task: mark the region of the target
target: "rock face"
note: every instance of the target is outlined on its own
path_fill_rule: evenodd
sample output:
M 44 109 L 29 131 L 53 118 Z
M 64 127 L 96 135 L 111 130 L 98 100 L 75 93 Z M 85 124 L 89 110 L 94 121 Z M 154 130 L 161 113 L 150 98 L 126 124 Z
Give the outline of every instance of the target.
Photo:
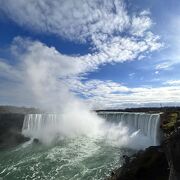
M 173 133 L 171 133 L 169 137 L 163 142 L 163 146 L 164 150 L 165 151 L 169 166 L 170 170 L 169 180 L 179 180 L 180 178 L 180 129 L 177 129 L 177 131 Z
M 154 147 L 150 147 L 143 151 L 140 151 L 136 154 L 129 158 L 128 162 L 126 157 L 126 163 L 120 168 L 113 172 L 112 171 L 111 177 L 108 178 L 108 180 L 168 180 L 169 173 L 168 164 L 165 154 L 162 149 L 161 147 L 156 147 L 152 146 Z
M 177 112 L 168 112 L 163 114 L 162 118 L 162 122 L 161 127 L 163 131 L 163 138 L 162 145 L 168 161 L 170 171 L 169 180 L 179 180 L 180 178 L 180 111 L 175 111 Z
M 15 146 L 28 140 L 30 139 L 25 137 L 21 134 L 21 132 L 22 128 L 25 114 L 32 113 L 42 113 L 43 111 L 39 109 L 33 108 L 22 107 L 10 106 L 0 106 L 0 150 L 5 148 L 9 148 Z
M 24 119 L 24 114 L 8 113 L 0 113 L 0 149 L 2 149 L 12 147 L 17 145 L 28 140 L 29 138 L 24 137 L 21 133 L 21 131 Z

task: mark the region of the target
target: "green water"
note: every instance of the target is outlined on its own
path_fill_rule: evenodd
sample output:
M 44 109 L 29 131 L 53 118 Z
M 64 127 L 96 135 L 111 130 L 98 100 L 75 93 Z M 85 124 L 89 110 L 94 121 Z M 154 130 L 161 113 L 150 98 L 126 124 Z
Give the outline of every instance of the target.
M 70 139 L 66 139 L 62 140 L 55 144 L 46 146 L 44 145 L 29 143 L 28 145 L 27 143 L 12 149 L 4 151 L 0 151 L 0 177 L 4 180 L 12 180 L 21 179 L 34 180 L 38 179 L 47 180 L 99 180 L 103 179 L 110 174 L 111 170 L 118 167 L 123 163 L 121 158 L 123 154 L 131 154 L 132 151 L 118 147 L 102 140 L 98 140 L 90 138 L 84 137 L 80 137 L 78 138 Z

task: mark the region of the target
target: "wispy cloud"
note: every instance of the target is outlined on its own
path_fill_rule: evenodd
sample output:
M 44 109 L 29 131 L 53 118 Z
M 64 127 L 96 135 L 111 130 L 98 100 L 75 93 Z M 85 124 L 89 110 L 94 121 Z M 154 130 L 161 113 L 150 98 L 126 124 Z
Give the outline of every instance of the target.
M 78 0 L 77 1 L 71 0 L 67 0 L 65 1 L 61 0 L 47 1 L 49 0 L 39 1 L 41 0 L 34 1 L 30 1 L 22 0 L 15 3 L 11 0 L 1 1 L 0 5 L 0 9 L 12 19 L 16 22 L 21 25 L 26 25 L 27 27 L 40 32 L 54 33 L 72 40 L 76 40 L 85 41 L 87 37 L 92 38 L 93 35 L 98 33 L 107 35 L 111 34 L 115 32 L 122 32 L 125 28 L 129 26 L 129 18 L 126 11 L 122 0 L 118 1 L 109 1 L 111 0 L 101 2 L 97 0 L 92 1 Z
M 163 46 L 165 47 L 161 54 L 158 55 L 157 60 L 158 64 L 156 64 L 155 69 L 164 71 L 169 70 L 175 69 L 175 67 L 180 61 L 180 55 L 179 51 L 180 47 L 180 38 L 179 40 L 180 32 L 180 25 L 179 20 L 180 16 L 179 5 L 176 4 L 179 4 L 179 2 L 177 1 L 174 5 L 174 6 L 177 5 L 177 7 L 172 8 L 170 11 L 168 11 L 166 10 L 170 8 L 166 5 L 168 4 L 169 6 L 169 1 L 165 6 L 165 8 L 163 8 L 164 12 L 162 17 L 165 18 L 168 23 L 163 23 L 159 22 L 159 33 L 161 33 L 161 38 L 165 45 Z
M 164 63 L 157 64 L 155 67 L 156 70 L 166 70 L 170 68 L 173 64 L 169 62 L 162 62 Z
M 162 84 L 175 86 L 177 85 L 178 87 L 180 84 L 180 80 L 169 80 L 167 81 L 166 81 Z
M 110 81 L 91 80 L 93 81 L 82 82 L 78 81 L 74 81 L 75 85 L 73 83 L 72 88 L 75 92 L 81 93 L 87 100 L 88 101 L 92 103 L 94 107 L 99 108 L 112 108 L 127 107 L 149 105 L 159 105 L 160 103 L 167 104 L 177 104 L 180 100 L 180 85 L 179 81 L 176 81 L 176 85 L 175 83 L 171 83 L 172 86 L 167 85 L 163 87 L 142 87 L 130 88 L 121 84 Z M 71 83 L 73 82 L 72 80 Z
M 135 73 L 130 73 L 129 76 L 130 79 L 133 79 L 135 75 Z
M 82 43 L 88 41 L 90 42 L 93 48 L 97 53 L 112 59 L 120 58 L 125 59 L 122 55 L 127 54 L 128 58 L 131 59 L 135 57 L 135 53 L 139 53 L 156 50 L 163 45 L 159 41 L 159 37 L 151 32 L 150 29 L 153 23 L 147 10 L 139 13 L 134 12 L 131 16 L 128 14 L 125 3 L 121 0 L 109 0 L 100 2 L 97 0 L 91 1 L 79 0 L 75 1 L 71 0 L 61 1 L 57 0 L 51 1 L 44 0 L 30 1 L 23 0 L 15 2 L 12 0 L 0 1 L 0 10 L 10 18 L 21 26 L 25 26 L 33 31 L 56 34 L 63 38 L 65 38 L 73 41 L 77 41 Z

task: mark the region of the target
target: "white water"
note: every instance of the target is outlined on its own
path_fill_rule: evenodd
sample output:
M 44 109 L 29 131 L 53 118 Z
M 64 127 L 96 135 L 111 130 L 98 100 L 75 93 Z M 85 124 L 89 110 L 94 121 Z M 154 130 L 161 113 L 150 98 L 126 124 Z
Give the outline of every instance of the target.
M 79 136 L 86 136 L 96 138 L 101 137 L 103 133 L 103 129 L 101 128 L 104 124 L 104 120 L 96 115 L 95 113 L 91 113 L 90 111 L 82 111 L 82 115 L 78 114 L 75 109 L 75 111 L 71 111 L 70 113 L 52 114 L 27 114 L 25 117 L 23 125 L 22 132 L 25 136 L 33 138 L 37 138 L 41 141 L 46 144 L 48 144 L 55 140 L 55 141 L 60 140 L 67 137 L 69 138 L 73 138 Z
M 81 111 L 81 113 L 75 113 L 67 111 L 70 113 L 62 114 L 29 114 L 25 116 L 22 132 L 24 135 L 33 138 L 38 138 L 43 143 L 48 143 L 55 142 L 46 147 L 42 144 L 30 144 L 33 140 L 12 152 L 13 164 L 9 164 L 7 160 L 10 155 L 2 155 L 0 159 L 3 163 L 2 169 L 0 166 L 0 172 L 3 171 L 3 177 L 9 177 L 11 180 L 14 176 L 19 177 L 19 170 L 21 170 L 20 178 L 24 177 L 24 179 L 39 179 L 40 176 L 43 179 L 70 179 L 74 180 L 95 179 L 101 180 L 111 173 L 110 172 L 123 164 L 122 156 L 125 154 L 129 156 L 136 152 L 136 150 L 145 148 L 152 145 L 156 145 L 158 141 L 159 120 L 160 118 L 159 114 L 108 112 L 102 112 L 98 113 L 98 117 L 95 113 L 88 111 Z M 19 160 L 13 159 L 19 153 Z
M 119 112 L 118 112 L 99 112 L 98 114 L 102 117 L 111 122 L 116 123 L 122 122 L 123 124 L 124 125 L 139 131 L 145 136 L 149 138 L 154 143 L 151 145 L 158 145 L 159 143 L 159 134 L 160 128 L 159 130 L 160 122 L 160 114 L 156 114 L 140 113 Z
M 44 142 L 48 143 L 56 139 L 67 137 L 75 137 L 80 135 L 96 138 L 104 138 L 111 143 L 115 143 L 121 146 L 127 146 L 136 149 L 144 148 L 151 145 L 157 145 L 159 141 L 159 123 L 160 115 L 158 114 L 134 113 L 118 112 L 99 112 L 98 115 L 103 118 L 97 118 L 91 122 L 84 119 L 84 123 L 77 121 L 63 119 L 63 115 L 59 114 L 29 114 L 25 116 L 22 132 L 24 135 L 33 138 L 37 138 Z

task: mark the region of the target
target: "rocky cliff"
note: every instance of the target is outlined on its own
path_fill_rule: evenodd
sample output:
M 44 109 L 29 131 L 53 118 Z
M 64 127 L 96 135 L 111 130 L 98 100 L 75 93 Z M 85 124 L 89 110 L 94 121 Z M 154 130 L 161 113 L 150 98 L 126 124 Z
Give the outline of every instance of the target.
M 2 149 L 12 147 L 17 145 L 28 140 L 28 138 L 24 138 L 26 137 L 22 136 L 21 131 L 24 119 L 24 114 L 5 113 L 4 113 L 1 113 L 0 116 L 0 149 Z
M 153 146 L 148 148 L 143 151 L 139 151 L 139 152 L 130 157 L 125 157 L 125 161 L 122 167 L 116 170 L 115 170 L 111 173 L 111 177 L 107 178 L 109 180 L 168 180 L 169 173 L 168 164 L 165 154 L 162 148 L 163 147 L 158 146 L 158 147 Z
M 5 148 L 9 148 L 17 145 L 28 140 L 29 138 L 24 137 L 21 133 L 22 128 L 25 114 L 34 113 L 42 113 L 43 111 L 39 109 L 35 108 L 18 107 L 14 106 L 0 106 L 0 150 Z

